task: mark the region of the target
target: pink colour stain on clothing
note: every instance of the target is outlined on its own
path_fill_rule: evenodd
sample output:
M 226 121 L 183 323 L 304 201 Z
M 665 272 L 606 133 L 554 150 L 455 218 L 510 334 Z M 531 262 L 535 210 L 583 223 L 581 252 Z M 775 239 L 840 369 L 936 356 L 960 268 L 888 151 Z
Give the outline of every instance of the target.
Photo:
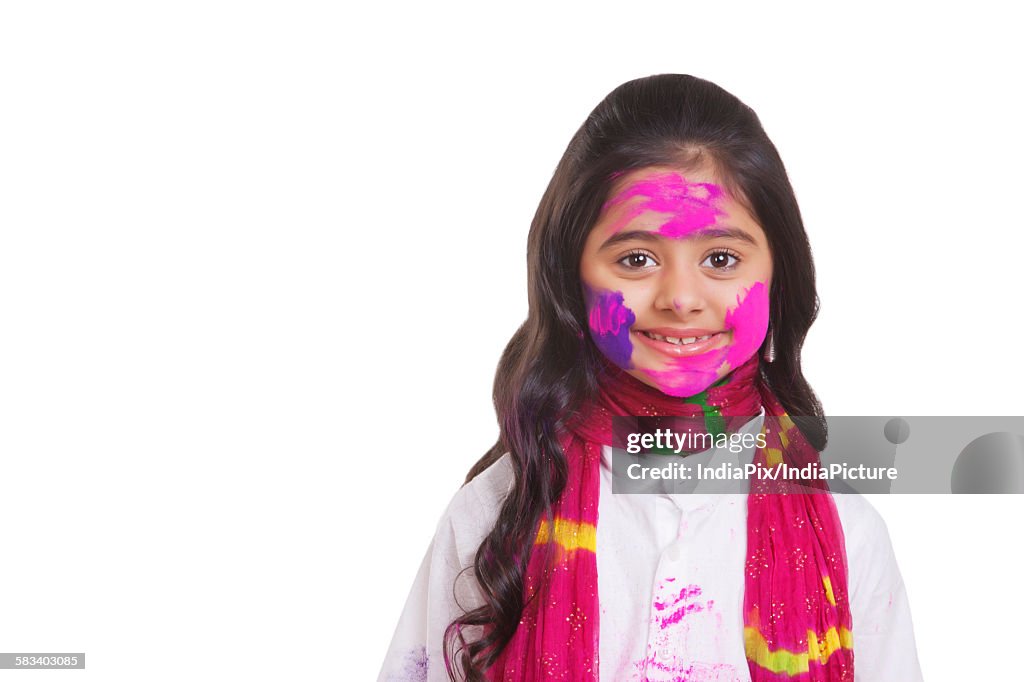
M 656 585 L 652 601 L 652 613 L 650 626 L 654 628 L 646 656 L 630 663 L 633 670 L 631 682 L 735 682 L 741 679 L 733 665 L 703 662 L 689 656 L 684 644 L 691 639 L 691 633 L 704 630 L 709 626 L 707 618 L 715 617 L 715 621 L 721 628 L 721 617 L 714 608 L 714 600 L 701 601 L 702 590 L 699 585 L 691 584 L 679 587 L 675 577 L 668 577 Z M 692 617 L 702 618 L 698 621 L 688 622 Z
M 654 617 L 656 621 L 662 630 L 667 628 L 677 623 L 690 613 L 702 611 L 713 606 L 713 599 L 705 603 L 692 601 L 701 595 L 701 588 L 696 585 L 690 585 L 682 588 L 679 592 L 671 601 L 654 598 L 653 607 L 658 611 L 666 611 L 672 609 L 667 615 Z
M 732 338 L 728 346 L 690 357 L 670 358 L 670 370 L 642 370 L 653 378 L 661 391 L 671 396 L 688 397 L 700 393 L 717 380 L 719 370 L 724 367 L 727 372 L 741 365 L 756 352 L 766 337 L 769 320 L 769 290 L 763 282 L 758 281 L 737 297 L 737 305 L 726 312 L 725 329 L 731 331 Z
M 657 231 L 660 235 L 672 238 L 684 238 L 697 231 L 715 224 L 719 216 L 727 215 L 717 205 L 725 193 L 717 184 L 689 182 L 680 173 L 665 172 L 651 175 L 640 181 L 632 183 L 603 205 L 605 211 L 638 197 L 643 199 L 631 203 L 629 207 L 611 228 L 610 233 L 615 234 L 636 217 L 646 212 L 662 213 L 670 215 Z
M 656 610 L 663 611 L 670 606 L 678 603 L 683 600 L 692 598 L 701 594 L 701 590 L 699 586 L 691 585 L 684 588 L 674 597 L 670 603 L 666 600 L 662 600 L 658 598 L 653 599 L 653 605 Z
M 683 663 L 676 660 L 667 661 L 658 659 L 655 655 L 650 655 L 632 664 L 639 674 L 632 679 L 642 682 L 736 682 L 741 679 L 738 675 L 734 666 L 720 663 Z

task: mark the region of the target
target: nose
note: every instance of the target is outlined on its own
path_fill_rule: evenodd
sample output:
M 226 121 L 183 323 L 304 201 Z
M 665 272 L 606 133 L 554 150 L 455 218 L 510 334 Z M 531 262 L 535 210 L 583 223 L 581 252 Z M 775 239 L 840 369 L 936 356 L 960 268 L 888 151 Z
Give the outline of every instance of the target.
M 703 311 L 707 305 L 706 284 L 700 272 L 694 269 L 681 267 L 674 269 L 665 269 L 660 282 L 655 304 L 658 309 L 672 311 L 679 316 L 684 317 Z

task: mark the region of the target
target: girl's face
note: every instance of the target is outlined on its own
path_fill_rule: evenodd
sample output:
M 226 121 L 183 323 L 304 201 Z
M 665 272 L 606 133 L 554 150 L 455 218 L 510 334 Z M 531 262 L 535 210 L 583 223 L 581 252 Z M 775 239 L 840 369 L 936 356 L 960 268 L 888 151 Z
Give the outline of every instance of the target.
M 591 337 L 605 356 L 636 378 L 672 396 L 687 397 L 701 392 L 754 355 L 765 339 L 768 325 L 772 261 L 766 235 L 757 223 L 706 170 L 682 172 L 668 167 L 650 167 L 626 173 L 616 181 L 598 220 L 587 238 L 581 259 L 581 278 Z

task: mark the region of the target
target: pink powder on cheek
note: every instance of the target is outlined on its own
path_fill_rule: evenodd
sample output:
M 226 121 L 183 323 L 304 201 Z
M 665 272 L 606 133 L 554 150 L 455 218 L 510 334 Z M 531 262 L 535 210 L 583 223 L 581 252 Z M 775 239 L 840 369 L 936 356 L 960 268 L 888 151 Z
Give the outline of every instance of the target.
M 641 181 L 635 182 L 604 204 L 603 211 L 637 197 L 645 197 L 642 201 L 635 202 L 611 228 L 609 234 L 615 234 L 631 221 L 644 212 L 668 213 L 673 216 L 659 227 L 658 233 L 670 238 L 679 238 L 715 224 L 719 216 L 726 214 L 716 206 L 718 202 L 724 195 L 722 188 L 712 183 L 691 183 L 678 173 L 667 172 L 652 175 Z
M 725 323 L 727 328 L 733 328 L 733 340 L 728 350 L 727 360 L 730 370 L 738 367 L 756 353 L 766 337 L 769 320 L 769 292 L 764 283 L 759 281 L 754 283 L 742 296 L 737 296 L 737 306 L 727 312 Z

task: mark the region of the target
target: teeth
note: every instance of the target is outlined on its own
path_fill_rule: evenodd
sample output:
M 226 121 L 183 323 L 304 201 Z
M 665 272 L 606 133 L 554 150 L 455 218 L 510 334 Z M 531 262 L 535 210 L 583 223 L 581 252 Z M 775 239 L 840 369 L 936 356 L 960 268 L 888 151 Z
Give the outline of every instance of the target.
M 713 335 L 706 335 L 698 337 L 688 337 L 684 338 L 674 337 L 667 337 L 657 334 L 649 332 L 644 332 L 647 336 L 656 340 L 671 343 L 675 345 L 688 345 L 700 341 L 708 340 Z

